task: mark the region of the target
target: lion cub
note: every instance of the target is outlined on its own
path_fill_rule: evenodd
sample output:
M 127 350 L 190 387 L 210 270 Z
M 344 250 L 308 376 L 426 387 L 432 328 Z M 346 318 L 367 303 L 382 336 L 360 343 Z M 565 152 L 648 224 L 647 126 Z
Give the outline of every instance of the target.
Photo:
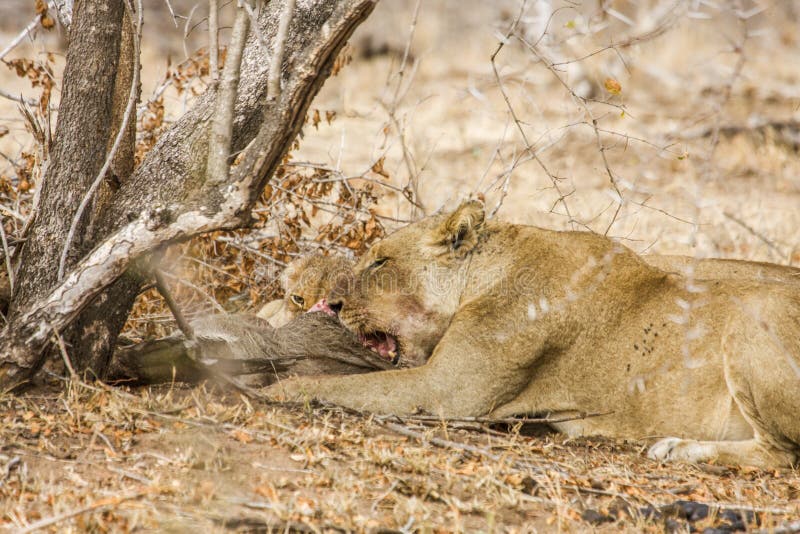
M 324 302 L 327 295 L 333 287 L 339 277 L 346 276 L 352 269 L 352 261 L 340 256 L 324 256 L 319 253 L 294 260 L 285 269 L 281 278 L 281 283 L 285 293 L 284 299 L 271 301 L 263 306 L 256 315 L 267 321 L 275 328 L 282 326 L 297 316 L 312 309 L 325 311 L 327 307 Z

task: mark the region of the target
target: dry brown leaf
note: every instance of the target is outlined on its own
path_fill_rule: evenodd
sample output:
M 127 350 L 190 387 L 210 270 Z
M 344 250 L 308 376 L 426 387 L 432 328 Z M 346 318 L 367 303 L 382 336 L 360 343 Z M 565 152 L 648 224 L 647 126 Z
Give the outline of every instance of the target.
M 622 91 L 622 87 L 619 81 L 613 78 L 608 77 L 604 82 L 604 86 L 607 92 L 613 95 L 620 95 Z

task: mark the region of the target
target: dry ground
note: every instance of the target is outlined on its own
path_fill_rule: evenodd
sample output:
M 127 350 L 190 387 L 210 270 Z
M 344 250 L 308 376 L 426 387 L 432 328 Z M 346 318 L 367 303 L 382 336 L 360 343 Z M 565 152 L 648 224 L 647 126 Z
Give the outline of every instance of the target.
M 406 421 L 345 414 L 333 408 L 265 406 L 211 387 L 167 387 L 133 391 L 73 384 L 63 390 L 3 399 L 0 459 L 3 464 L 0 513 L 11 530 L 37 526 L 38 521 L 55 531 L 324 531 L 549 531 L 652 532 L 710 528 L 767 532 L 800 514 L 800 478 L 795 472 L 684 465 L 665 466 L 643 458 L 643 444 L 589 438 L 572 441 L 532 426 Z M 681 501 L 694 501 L 696 510 Z
M 673 20 L 648 9 L 636 15 L 635 2 L 613 1 L 615 12 L 639 22 L 633 27 L 607 16 L 608 29 L 582 36 L 591 1 L 579 11 L 560 10 L 550 25 L 549 57 L 584 57 L 614 41 L 619 49 L 598 52 L 582 62 L 582 73 L 566 65 L 549 69 L 523 44 L 511 38 L 496 57 L 497 77 L 489 58 L 518 16 L 517 2 L 423 1 L 403 77 L 398 76 L 414 12 L 415 2 L 385 0 L 353 40 L 352 63 L 326 86 L 312 107 L 337 113 L 332 123 L 309 126 L 294 159 L 336 168 L 345 176 L 360 176 L 382 157 L 392 186 L 415 185 L 428 213 L 480 191 L 500 218 L 554 228 L 590 229 L 616 237 L 638 252 L 672 253 L 800 263 L 800 129 L 800 60 L 796 13 L 791 2 L 716 2 L 720 10 L 693 1 Z M 679 531 L 713 529 L 767 531 L 800 518 L 800 474 L 796 471 L 766 471 L 715 466 L 661 465 L 644 458 L 645 444 L 592 439 L 570 440 L 531 427 L 381 420 L 320 407 L 266 406 L 212 386 L 126 389 L 63 383 L 51 378 L 51 384 L 22 397 L 0 397 L 0 525 L 15 530 L 40 525 L 52 531 L 394 530 L 399 531 Z M 167 54 L 176 62 L 183 58 L 182 27 L 170 34 L 172 22 L 160 2 L 150 1 L 142 88 L 147 96 L 163 76 Z M 13 103 L 0 98 L 0 120 L 11 132 L 0 140 L 0 152 L 11 155 L 29 143 Z M 4 44 L 25 24 L 27 1 L 4 2 L 0 27 Z M 381 203 L 381 213 L 401 219 L 415 215 L 397 193 L 389 191 Z M 178 116 L 192 98 L 166 90 L 167 116 Z M 530 41 L 537 41 L 534 1 L 517 26 Z M 555 77 L 574 89 L 587 89 L 595 100 L 584 109 Z M 9 91 L 28 90 L 25 83 L 0 71 L 0 87 Z M 59 45 L 53 36 L 18 51 L 21 56 Z M 741 16 L 760 6 L 768 9 L 743 20 L 726 8 L 737 4 Z M 667 24 L 664 34 L 622 45 Z M 607 77 L 622 85 L 618 95 L 605 89 Z M 192 2 L 171 2 L 179 13 L 189 13 Z M 530 159 L 521 131 L 544 165 Z M 203 41 L 195 34 L 186 41 L 189 53 Z M 166 321 L 163 311 L 140 320 Z M 597 119 L 603 154 L 590 119 Z M 693 510 L 681 500 L 711 505 Z M 618 192 L 611 187 L 608 170 L 615 176 Z

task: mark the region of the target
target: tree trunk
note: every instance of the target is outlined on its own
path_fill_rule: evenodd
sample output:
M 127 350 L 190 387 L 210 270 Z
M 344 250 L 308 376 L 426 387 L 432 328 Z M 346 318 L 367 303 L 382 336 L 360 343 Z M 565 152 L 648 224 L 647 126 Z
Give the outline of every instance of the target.
M 138 81 L 136 50 L 134 39 L 135 33 L 134 18 L 138 15 L 126 9 L 122 29 L 117 72 L 114 87 L 112 113 L 112 129 L 106 146 L 109 153 L 122 124 L 131 94 L 131 85 L 135 80 L 138 86 L 134 88 L 136 97 L 120 143 L 113 157 L 109 171 L 96 193 L 90 222 L 81 252 L 85 255 L 104 235 L 97 230 L 98 217 L 113 205 L 114 197 L 121 186 L 129 180 L 134 168 L 136 133 L 136 105 L 140 89 Z M 133 295 L 126 300 L 123 295 L 110 295 L 95 299 L 64 333 L 73 367 L 79 373 L 90 372 L 98 378 L 103 377 L 119 333 L 125 323 L 135 297 L 142 283 L 142 275 L 137 271 L 132 270 L 121 277 L 117 284 L 123 294 Z
M 63 88 L 50 163 L 41 185 L 41 191 L 35 219 L 18 256 L 19 268 L 15 290 L 9 312 L 11 322 L 29 304 L 47 293 L 57 282 L 58 260 L 61 255 L 66 236 L 83 197 L 103 165 L 110 132 L 121 28 L 124 8 L 122 0 L 110 0 L 102 3 L 88 0 L 76 2 L 69 34 L 69 43 L 63 80 Z M 80 245 L 90 214 L 86 211 L 76 231 L 76 244 L 68 258 L 67 267 L 72 266 L 79 257 Z

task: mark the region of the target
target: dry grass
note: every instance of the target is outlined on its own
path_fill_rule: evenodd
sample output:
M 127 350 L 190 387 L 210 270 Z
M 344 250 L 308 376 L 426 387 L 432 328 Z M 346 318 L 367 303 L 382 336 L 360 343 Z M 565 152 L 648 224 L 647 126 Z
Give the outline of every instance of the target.
M 500 218 L 516 222 L 607 232 L 637 251 L 763 260 L 787 264 L 800 262 L 800 159 L 798 155 L 800 83 L 796 11 L 779 2 L 743 22 L 726 10 L 713 11 L 709 20 L 683 14 L 664 34 L 618 50 L 604 50 L 583 61 L 584 75 L 578 76 L 566 65 L 549 68 L 523 43 L 511 37 L 496 57 L 497 77 L 489 58 L 518 15 L 517 2 L 422 2 L 405 68 L 401 68 L 416 3 L 385 0 L 353 41 L 353 60 L 319 95 L 304 136 L 282 181 L 301 171 L 306 178 L 285 188 L 277 203 L 265 198 L 262 225 L 253 232 L 212 236 L 172 251 L 175 293 L 191 313 L 246 308 L 277 295 L 274 281 L 285 259 L 312 247 L 334 215 L 293 201 L 318 179 L 356 185 L 381 184 L 371 200 L 351 211 L 390 230 L 420 212 L 404 196 L 415 191 L 428 213 L 480 192 Z M 588 531 L 627 532 L 721 528 L 741 509 L 746 530 L 770 529 L 800 516 L 800 473 L 714 466 L 661 465 L 644 458 L 645 443 L 594 439 L 570 440 L 526 426 L 382 420 L 320 407 L 265 406 L 210 385 L 128 390 L 54 381 L 33 394 L 0 398 L 0 525 L 19 530 L 51 518 L 50 531 L 203 530 Z M 35 143 L 9 100 L 0 98 L 0 115 L 10 131 L 0 139 L 2 205 L 26 216 L 37 177 Z M 182 27 L 169 39 L 170 18 L 158 19 L 162 2 L 151 2 L 150 27 L 146 26 L 143 79 L 145 96 L 161 85 L 167 52 L 172 55 L 172 72 L 183 58 Z M 581 36 L 582 18 L 564 9 L 551 23 L 566 56 L 579 57 L 645 31 L 610 20 L 608 30 Z M 178 117 L 205 83 L 193 75 L 181 92 L 172 80 L 148 119 L 155 130 Z M 129 324 L 129 335 L 160 335 L 174 324 L 159 299 L 151 292 L 142 298 Z M 711 504 L 709 517 L 690 522 L 680 518 L 679 499 Z M 357 233 L 327 238 L 329 248 L 360 251 L 369 243 L 352 241 Z M 0 87 L 39 96 L 10 71 L 0 73 Z M 555 76 L 574 89 L 587 80 L 599 102 L 575 100 Z M 45 59 L 40 50 L 58 45 L 52 37 L 21 49 L 19 55 Z M 3 212 L 3 225 L 11 240 L 24 221 Z M 22 26 L 3 22 L 3 43 Z M 193 35 L 186 41 L 189 54 L 202 43 Z M 545 166 L 530 158 L 523 134 Z M 172 2 L 178 12 L 189 13 L 189 3 Z M 309 224 L 303 222 L 297 206 L 308 208 Z M 342 212 L 334 226 L 353 225 Z M 54 57 L 53 71 L 58 79 L 62 57 Z M 623 13 L 638 2 L 615 2 Z M 621 205 L 608 178 L 614 175 Z M 521 21 L 533 27 L 530 11 Z

